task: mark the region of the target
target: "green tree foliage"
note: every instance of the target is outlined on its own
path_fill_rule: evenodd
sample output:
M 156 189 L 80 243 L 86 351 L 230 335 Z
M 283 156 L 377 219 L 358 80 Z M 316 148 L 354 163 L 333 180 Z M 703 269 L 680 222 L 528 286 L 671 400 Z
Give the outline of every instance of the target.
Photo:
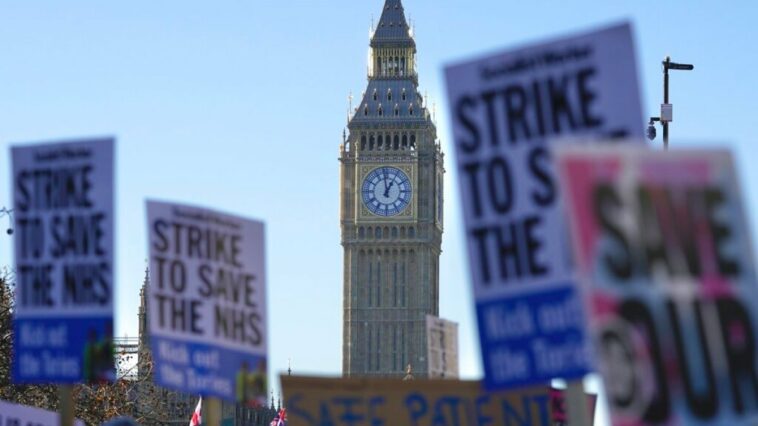
M 115 382 L 102 384 L 79 384 L 74 387 L 75 416 L 89 425 L 98 425 L 111 418 L 118 416 L 132 416 L 142 425 L 164 424 L 177 418 L 169 418 L 170 413 L 189 419 L 189 409 L 186 402 L 178 403 L 177 398 L 173 398 L 170 392 L 155 386 L 152 382 L 152 365 L 149 349 L 140 345 L 137 354 L 116 353 L 116 359 L 118 378 Z M 12 270 L 7 267 L 0 269 L 0 400 L 56 411 L 60 408 L 56 385 L 14 385 L 11 381 L 11 370 L 13 337 L 12 320 L 14 297 L 14 275 Z

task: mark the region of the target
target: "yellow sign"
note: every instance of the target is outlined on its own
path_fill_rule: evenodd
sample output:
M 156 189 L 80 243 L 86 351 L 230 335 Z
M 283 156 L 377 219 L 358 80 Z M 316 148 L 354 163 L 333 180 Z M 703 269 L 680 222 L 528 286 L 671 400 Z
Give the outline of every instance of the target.
M 552 405 L 548 387 L 536 387 L 518 391 L 491 393 L 483 391 L 479 381 L 431 380 L 404 381 L 397 379 L 352 379 L 280 376 L 284 394 L 288 426 L 314 426 L 318 425 L 347 426 L 429 426 L 438 425 L 461 426 L 527 425 L 532 426 L 553 426 Z

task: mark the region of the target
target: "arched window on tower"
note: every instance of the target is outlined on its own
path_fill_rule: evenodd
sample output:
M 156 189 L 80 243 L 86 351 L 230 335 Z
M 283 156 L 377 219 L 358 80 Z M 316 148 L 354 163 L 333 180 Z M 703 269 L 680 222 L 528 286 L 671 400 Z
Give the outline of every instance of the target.
M 367 361 L 368 365 L 367 366 L 367 370 L 371 371 L 372 367 L 372 353 L 373 355 L 372 347 L 373 335 L 372 331 L 372 326 L 368 326 L 367 341 L 367 355 L 368 353 Z
M 369 138 L 369 151 L 373 151 L 374 149 L 375 141 L 373 133 Z
M 392 93 L 391 89 L 388 89 L 387 95 L 387 99 L 388 101 L 392 101 Z
M 397 363 L 398 359 L 397 348 L 397 326 L 395 325 L 396 326 L 392 326 L 392 353 L 393 371 L 397 371 Z
M 364 105 L 363 112 L 364 116 L 367 116 L 368 114 L 368 106 L 366 105 Z
M 363 150 L 361 151 L 366 150 L 366 137 L 367 136 L 363 135 L 361 137 L 361 142 L 360 149 Z
M 409 106 L 409 115 L 412 116 L 414 115 L 414 108 L 412 102 Z
M 374 89 L 373 94 L 372 96 L 374 101 L 377 101 L 378 96 L 377 95 L 377 89 Z
M 393 265 L 393 297 L 392 295 L 393 301 L 393 306 L 397 308 L 399 296 L 398 289 L 398 266 L 397 262 L 394 262 Z
M 401 98 L 404 102 L 406 99 L 406 91 L 407 90 L 403 89 L 401 94 Z
M 378 107 L 378 114 L 379 116 L 383 116 L 383 108 L 381 102 Z
M 400 113 L 399 106 L 397 103 L 394 108 L 394 114 L 395 116 L 399 116 L 399 111 Z
M 375 356 L 375 370 L 380 372 L 381 368 L 381 356 L 382 352 L 381 341 L 381 328 L 377 327 L 376 332 L 376 342 L 375 342 L 377 350 Z
M 381 258 L 377 261 L 376 275 L 377 273 L 376 290 L 376 305 L 377 307 L 381 307 L 381 290 L 382 278 L 381 273 L 382 269 Z
M 382 149 L 384 142 L 383 135 L 381 134 L 379 134 L 377 138 L 377 150 L 382 150 Z
M 415 254 L 415 250 L 409 250 L 408 255 L 408 263 L 409 261 L 408 268 L 406 276 L 404 272 L 404 284 L 408 283 L 407 279 L 409 275 L 412 278 L 416 276 L 417 272 L 417 267 Z M 403 307 L 407 306 L 408 298 L 407 292 L 405 292 L 407 285 L 403 286 L 404 294 L 401 295 L 402 299 Z M 409 228 L 409 230 L 413 228 Z
M 404 57 L 400 59 L 400 74 L 402 77 L 405 73 L 405 71 L 406 61 Z
M 372 307 L 373 305 L 373 293 L 370 285 L 373 281 L 373 263 L 369 259 L 368 264 L 368 280 L 369 284 L 368 289 L 368 307 Z

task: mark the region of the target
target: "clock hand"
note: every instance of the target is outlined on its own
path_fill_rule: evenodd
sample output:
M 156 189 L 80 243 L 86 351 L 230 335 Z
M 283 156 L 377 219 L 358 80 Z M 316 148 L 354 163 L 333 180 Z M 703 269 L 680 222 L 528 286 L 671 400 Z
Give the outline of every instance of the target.
M 386 185 L 386 180 L 385 182 L 385 186 L 384 197 L 389 197 L 389 191 L 392 186 L 395 183 L 391 181 L 389 184 L 389 186 Z

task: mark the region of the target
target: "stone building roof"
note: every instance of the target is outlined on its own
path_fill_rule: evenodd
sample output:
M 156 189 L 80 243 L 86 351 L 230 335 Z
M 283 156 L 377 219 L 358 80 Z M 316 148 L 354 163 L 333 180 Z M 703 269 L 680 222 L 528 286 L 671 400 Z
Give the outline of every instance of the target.
M 380 73 L 376 70 L 373 77 L 369 78 L 367 87 L 360 101 L 356 106 L 350 120 L 352 125 L 400 122 L 405 123 L 429 124 L 433 126 L 425 101 L 418 91 L 418 83 L 415 67 L 405 63 L 396 73 Z M 411 48 L 415 57 L 415 42 L 411 34 L 404 12 L 401 0 L 386 0 L 382 14 L 371 39 L 370 45 L 372 49 L 388 48 Z
M 382 14 L 371 40 L 371 46 L 376 47 L 382 45 L 409 46 L 415 46 L 415 42 L 410 34 L 410 28 L 405 17 L 404 10 L 401 0 L 386 0 Z

